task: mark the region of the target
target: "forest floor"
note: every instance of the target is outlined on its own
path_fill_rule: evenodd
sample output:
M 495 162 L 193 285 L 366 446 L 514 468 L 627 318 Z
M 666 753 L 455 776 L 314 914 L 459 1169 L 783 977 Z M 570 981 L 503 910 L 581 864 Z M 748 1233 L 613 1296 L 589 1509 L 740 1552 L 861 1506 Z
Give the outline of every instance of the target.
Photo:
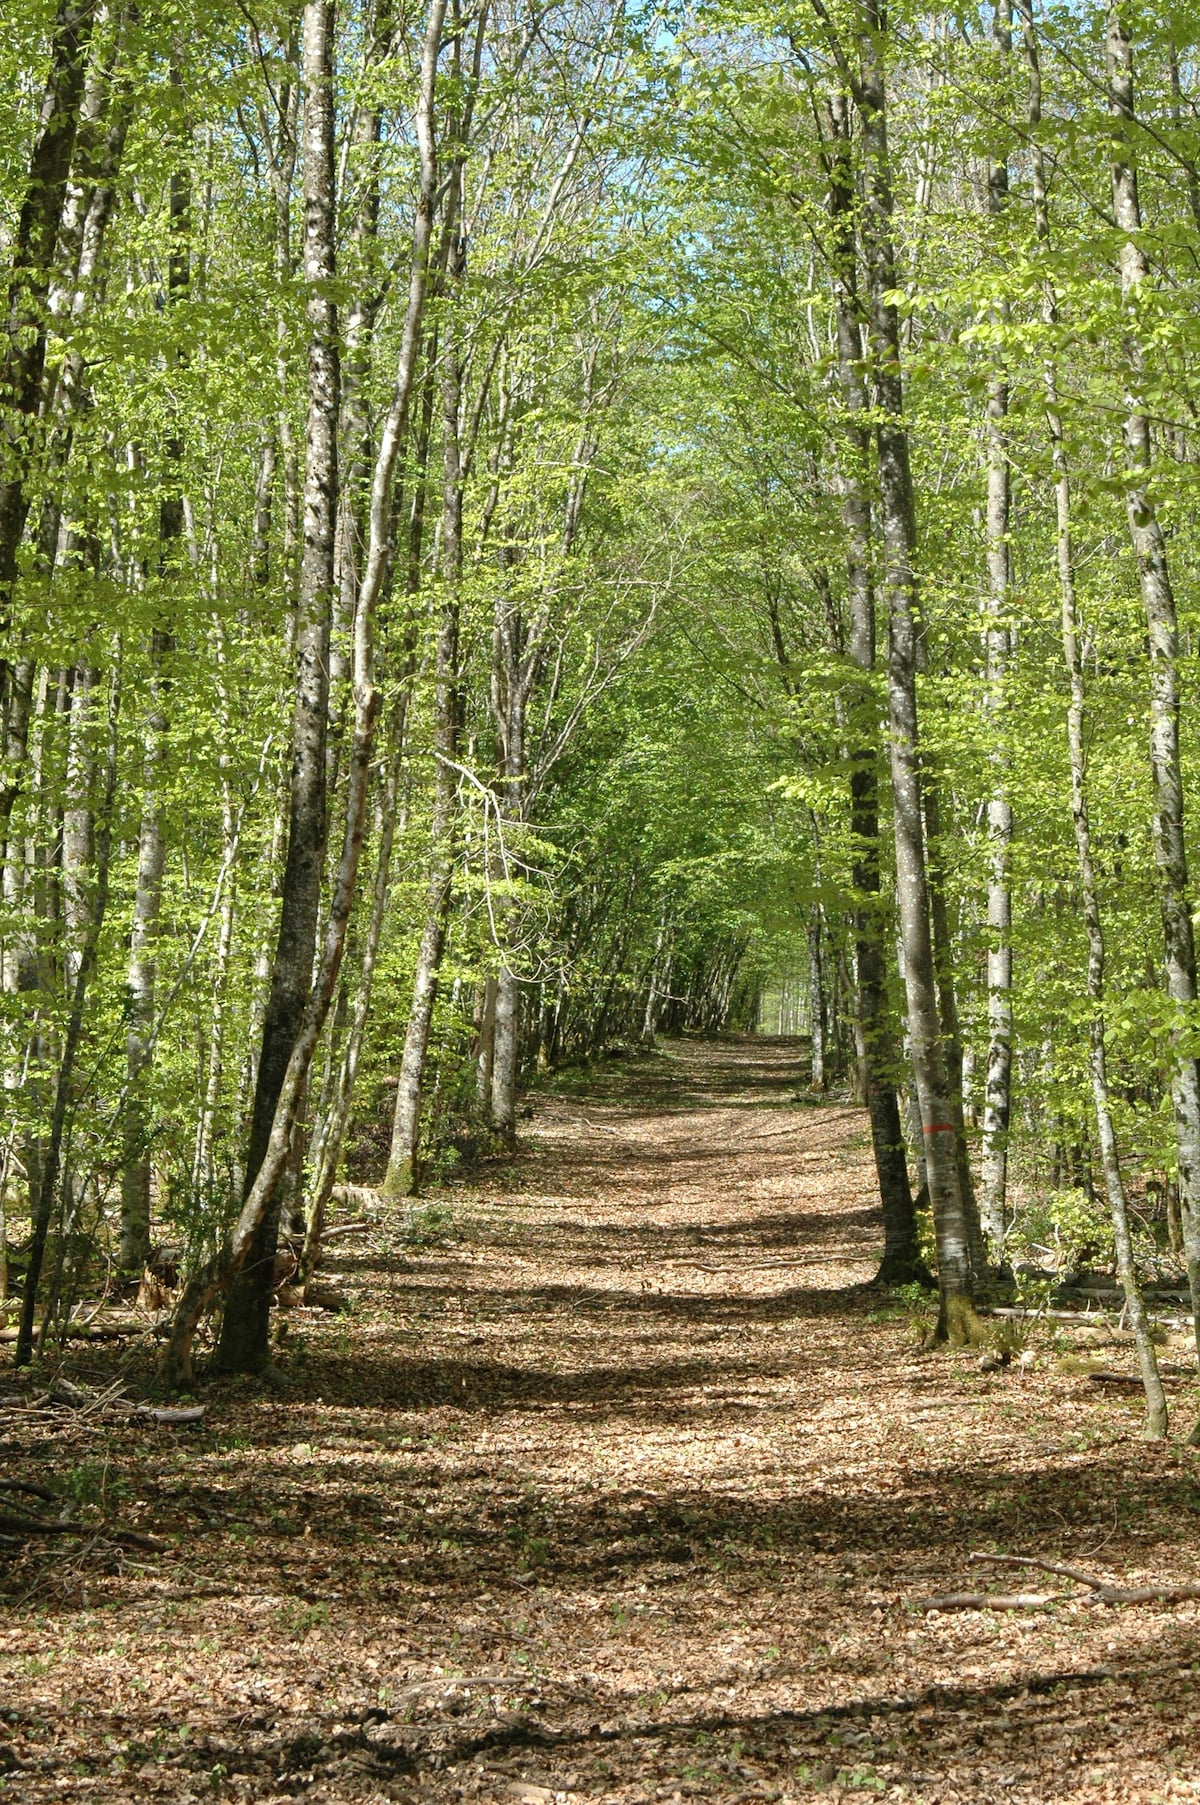
M 57 1800 L 581 1801 L 859 1799 L 1149 1802 L 1200 1798 L 1200 1603 L 928 1613 L 923 1600 L 1008 1580 L 967 1557 L 997 1551 L 1061 1559 L 1124 1581 L 1200 1579 L 1200 1454 L 1141 1442 L 1139 1402 L 1087 1383 L 1046 1340 L 1031 1366 L 981 1374 L 976 1353 L 919 1353 L 906 1311 L 869 1292 L 879 1237 L 863 1112 L 796 1094 L 797 1043 L 761 1040 L 671 1043 L 660 1055 L 561 1079 L 534 1099 L 518 1156 L 443 1194 L 423 1218 L 429 1241 L 398 1255 L 393 1223 L 331 1243 L 330 1270 L 352 1305 L 346 1315 L 288 1313 L 281 1390 L 237 1380 L 206 1385 L 204 1422 L 175 1428 L 99 1410 L 33 1412 L 14 1403 L 47 1388 L 0 1365 L 0 1474 L 61 1493 L 90 1534 L 9 1544 L 0 1565 L 0 1800 Z M 93 1387 L 149 1384 L 151 1347 L 86 1345 L 63 1370 Z M 1173 1395 L 1180 1438 L 1196 1405 L 1189 1389 Z M 113 1540 L 120 1528 L 156 1539 L 152 1549 Z

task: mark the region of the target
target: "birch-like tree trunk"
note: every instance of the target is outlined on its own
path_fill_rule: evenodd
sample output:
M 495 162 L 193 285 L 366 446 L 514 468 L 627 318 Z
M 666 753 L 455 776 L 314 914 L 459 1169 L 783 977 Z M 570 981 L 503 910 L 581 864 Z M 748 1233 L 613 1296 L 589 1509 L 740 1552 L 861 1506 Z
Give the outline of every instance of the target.
M 96 965 L 109 894 L 113 816 L 117 774 L 117 724 L 120 698 L 119 641 L 108 683 L 105 776 L 94 848 L 87 893 L 75 901 L 76 923 L 82 935 L 68 958 L 66 991 L 69 1009 L 56 1079 L 46 1148 L 38 1159 L 37 1188 L 33 1201 L 31 1237 L 14 1361 L 18 1367 L 32 1360 L 39 1285 L 63 1163 L 63 1150 L 74 1089 L 74 1069 L 82 1036 L 87 993 Z M 95 824 L 89 796 L 87 811 L 90 829 Z M 88 686 L 89 704 L 94 686 Z
M 656 1033 L 661 992 L 669 987 L 669 980 L 663 974 L 669 967 L 669 954 L 667 950 L 667 941 L 669 918 L 668 903 L 664 900 L 661 906 L 649 976 L 647 994 L 640 1039 L 643 1046 L 649 1048 L 653 1047 Z
M 380 805 L 375 875 L 354 1000 L 332 1096 L 315 1133 L 310 1156 L 310 1176 L 305 1202 L 305 1236 L 296 1278 L 297 1286 L 306 1291 L 314 1280 L 320 1257 L 326 1215 L 334 1187 L 351 1109 L 372 998 L 374 980 L 387 910 L 402 769 L 402 747 L 405 710 L 400 708 L 393 726 L 391 751 Z
M 1167 1426 L 1167 1407 L 1148 1318 L 1133 1258 L 1128 1209 L 1111 1106 L 1106 1047 L 1106 951 L 1099 887 L 1094 866 L 1088 798 L 1085 721 L 1086 693 L 1077 608 L 1070 483 L 1055 364 L 1051 357 L 1044 369 L 1044 393 L 1054 475 L 1057 566 L 1060 590 L 1062 647 L 1070 688 L 1067 722 L 1071 807 L 1087 945 L 1088 1065 L 1103 1178 L 1113 1229 L 1119 1276 L 1124 1289 L 1146 1401 L 1146 1432 L 1149 1439 L 1163 1439 Z M 1050 237 L 1046 174 L 1038 133 L 1042 116 L 1040 59 L 1031 0 L 1017 0 L 1029 81 L 1028 115 L 1031 132 L 1035 227 L 1040 246 L 1048 249 Z M 1050 277 L 1043 284 L 1043 318 L 1050 329 L 1057 325 L 1057 301 Z
M 915 568 L 915 516 L 904 402 L 893 229 L 893 194 L 888 142 L 886 85 L 882 59 L 883 23 L 875 0 L 868 0 L 858 41 L 859 73 L 853 89 L 862 121 L 866 193 L 865 221 L 870 332 L 878 416 L 876 438 L 884 561 L 883 586 L 888 608 L 888 701 L 898 909 L 904 954 L 908 1025 L 937 1243 L 941 1305 L 937 1332 L 955 1344 L 971 1338 L 975 1326 L 968 1224 L 959 1178 L 953 1098 L 947 1080 L 934 968 L 921 788 L 917 687 L 917 582 Z
M 955 936 L 950 909 L 948 876 L 945 863 L 945 835 L 941 815 L 941 787 L 932 761 L 924 761 L 922 773 L 922 801 L 925 824 L 930 920 L 942 1047 L 955 1136 L 955 1155 L 973 1277 L 982 1282 L 988 1271 L 988 1255 L 976 1199 L 967 1138 L 963 1093 L 964 1047 L 958 1003 L 955 962 Z M 926 650 L 923 636 L 918 636 L 918 671 L 925 669 Z
M 1010 858 L 1013 818 L 1003 754 L 998 744 L 992 759 L 996 779 L 987 810 L 989 852 L 987 986 L 988 1043 L 982 1123 L 980 1214 L 992 1256 L 999 1262 L 1004 1252 L 1013 1031 Z M 1008 438 L 1009 381 L 1001 349 L 989 385 L 986 421 L 986 542 L 987 546 L 986 703 L 998 739 L 1003 729 L 1012 638 L 1010 623 L 1011 556 L 1010 545 L 1011 486 Z M 1007 157 L 999 157 L 988 171 L 988 214 L 999 223 L 1007 206 L 1009 177 Z M 1007 0 L 995 6 L 992 29 L 997 48 L 1005 64 L 1011 53 L 1011 11 Z M 1001 299 L 996 308 L 998 325 L 1007 323 L 1008 303 Z
M 1179 630 L 1166 541 L 1153 493 L 1153 447 L 1151 422 L 1140 392 L 1146 379 L 1138 311 L 1150 268 L 1141 240 L 1142 223 L 1135 150 L 1134 78 L 1132 48 L 1126 8 L 1116 3 L 1108 11 L 1106 49 L 1110 112 L 1117 123 L 1111 177 L 1114 218 L 1122 239 L 1120 250 L 1121 295 L 1125 310 L 1126 414 L 1123 425 L 1126 467 L 1125 500 L 1149 642 L 1150 706 L 1150 753 L 1154 790 L 1153 834 L 1162 921 L 1167 990 L 1177 1015 L 1172 1083 L 1180 1206 L 1197 1350 L 1200 1358 L 1200 1065 L 1193 1051 L 1197 1000 L 1196 960 L 1184 824 L 1184 799 L 1179 730 Z
M 810 1046 L 810 1076 L 812 1088 L 820 1093 L 827 1089 L 826 1052 L 827 1005 L 822 942 L 822 918 L 819 904 L 814 903 L 809 910 L 807 930 L 808 987 Z

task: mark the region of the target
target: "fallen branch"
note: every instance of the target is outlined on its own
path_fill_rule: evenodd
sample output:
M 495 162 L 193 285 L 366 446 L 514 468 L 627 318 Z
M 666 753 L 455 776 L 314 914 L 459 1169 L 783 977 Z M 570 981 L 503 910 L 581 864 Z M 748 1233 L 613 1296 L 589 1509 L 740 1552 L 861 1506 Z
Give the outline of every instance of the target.
M 1138 1393 L 1143 1389 L 1140 1377 L 1104 1370 L 1092 1370 L 1082 1375 L 1086 1382 L 1109 1386 Z M 1193 1380 L 1196 1376 L 1195 1368 L 1160 1364 L 1159 1369 L 1161 1378 L 1175 1380 Z
M 110 1324 L 100 1325 L 89 1323 L 70 1324 L 64 1330 L 56 1329 L 53 1334 L 56 1340 L 108 1341 L 122 1339 L 132 1335 L 146 1332 L 147 1325 L 143 1322 L 132 1322 L 125 1324 Z M 0 1344 L 15 1343 L 20 1330 L 13 1328 L 0 1329 Z
M 1171 1603 L 1200 1598 L 1200 1582 L 1179 1582 L 1167 1584 L 1129 1587 L 1118 1585 L 1086 1570 L 1040 1557 L 973 1553 L 969 1558 L 974 1562 L 1031 1568 L 1068 1579 L 1085 1588 L 1091 1600 L 1108 1605 L 1144 1603 L 1150 1602 Z
M 36 1497 L 47 1502 L 55 1502 L 55 1496 L 51 1491 L 44 1487 L 31 1483 L 0 1477 L 0 1489 L 21 1493 Z
M 207 1407 L 203 1405 L 193 1406 L 167 1407 L 130 1403 L 120 1400 L 112 1406 L 120 1413 L 152 1421 L 159 1425 L 176 1426 L 198 1422 L 204 1418 Z
M 98 1535 L 106 1539 L 152 1552 L 165 1552 L 167 1545 L 160 1541 L 131 1530 L 102 1526 L 81 1524 L 70 1521 L 48 1521 L 0 1512 L 0 1532 L 22 1535 L 75 1535 L 79 1536 Z
M 65 1410 L 73 1421 L 90 1420 L 107 1413 L 150 1421 L 163 1426 L 178 1426 L 199 1422 L 205 1417 L 207 1406 L 161 1406 L 130 1400 L 121 1395 L 122 1386 L 120 1382 L 102 1392 L 96 1392 L 58 1376 L 48 1391 L 34 1400 L 19 1396 L 0 1397 L 0 1414 L 10 1408 L 25 1421 L 33 1414 L 52 1418 Z M 32 1489 L 18 1487 L 16 1483 L 0 1480 L 0 1485 L 9 1485 L 10 1489 Z
M 919 1607 L 922 1612 L 965 1610 L 994 1610 L 1043 1609 L 1062 1601 L 1067 1594 L 1010 1594 L 954 1593 L 925 1600 Z

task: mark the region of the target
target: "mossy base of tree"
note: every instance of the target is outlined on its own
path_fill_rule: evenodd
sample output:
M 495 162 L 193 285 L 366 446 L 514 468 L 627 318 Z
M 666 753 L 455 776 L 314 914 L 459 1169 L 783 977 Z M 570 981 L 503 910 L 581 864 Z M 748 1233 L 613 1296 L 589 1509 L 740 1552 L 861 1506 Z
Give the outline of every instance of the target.
M 383 1198 L 393 1201 L 418 1195 L 418 1176 L 415 1159 L 408 1158 L 389 1165 L 380 1193 Z
M 981 1345 L 989 1340 L 989 1330 L 978 1314 L 973 1299 L 966 1295 L 956 1293 L 942 1296 L 937 1322 L 931 1338 L 931 1345 L 946 1345 L 952 1348 L 958 1348 Z

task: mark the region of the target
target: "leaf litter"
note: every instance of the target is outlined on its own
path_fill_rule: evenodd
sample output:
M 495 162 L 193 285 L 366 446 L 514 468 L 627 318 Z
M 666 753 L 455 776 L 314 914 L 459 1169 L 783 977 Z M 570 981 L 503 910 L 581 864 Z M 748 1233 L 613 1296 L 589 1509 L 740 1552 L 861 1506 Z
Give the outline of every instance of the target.
M 476 1174 L 485 1189 L 446 1193 L 452 1231 L 412 1250 L 391 1215 L 331 1243 L 326 1266 L 348 1313 L 281 1313 L 283 1385 L 212 1381 L 202 1420 L 181 1423 L 126 1409 L 48 1410 L 46 1381 L 0 1372 L 0 1475 L 45 1517 L 58 1499 L 72 1533 L 0 1540 L 0 1799 L 442 1801 L 863 1799 L 1130 1803 L 1200 1798 L 1200 1600 L 1105 1605 L 1093 1587 L 1031 1610 L 927 1609 L 928 1600 L 989 1588 L 988 1555 L 1020 1556 L 1098 1574 L 1106 1586 L 1182 1589 L 1200 1580 L 1198 1454 L 1141 1442 L 1138 1400 L 1084 1384 L 1045 1347 L 1031 1364 L 981 1374 L 976 1354 L 919 1353 L 906 1313 L 869 1289 L 880 1239 L 864 1112 L 796 1096 L 796 1043 L 747 1038 L 685 1043 L 541 1092 L 519 1156 Z M 59 1379 L 98 1399 L 150 1391 L 153 1349 L 137 1343 L 71 1350 Z M 1193 1399 L 1175 1394 L 1181 1435 Z

